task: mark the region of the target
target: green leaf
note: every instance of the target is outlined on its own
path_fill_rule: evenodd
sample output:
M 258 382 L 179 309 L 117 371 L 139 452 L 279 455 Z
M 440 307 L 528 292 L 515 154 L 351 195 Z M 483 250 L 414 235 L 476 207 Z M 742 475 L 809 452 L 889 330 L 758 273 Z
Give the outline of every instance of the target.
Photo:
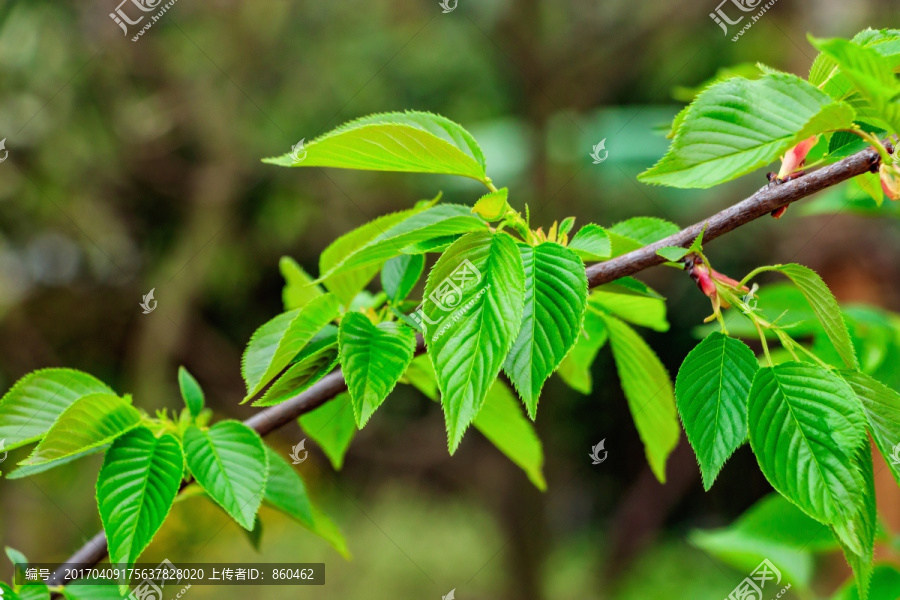
M 758 362 L 752 350 L 741 342 L 718 332 L 713 332 L 689 353 L 679 369 L 675 387 L 676 403 L 686 433 L 700 465 L 704 488 L 709 490 L 725 462 L 747 438 L 747 403 L 753 377 L 758 368 Z
M 285 311 L 301 308 L 317 297 L 324 293 L 320 286 L 316 285 L 313 278 L 292 258 L 288 256 L 282 256 L 279 262 L 279 269 L 285 281 L 282 293 L 283 306 Z
M 900 571 L 895 566 L 888 564 L 879 564 L 874 567 L 871 578 L 871 583 L 869 589 L 869 596 L 874 600 L 900 597 Z M 858 587 L 853 579 L 851 578 L 831 600 L 861 600 Z
M 611 256 L 618 256 L 656 242 L 679 232 L 680 228 L 675 224 L 660 218 L 652 217 L 635 217 L 615 224 L 607 230 L 612 246 Z
M 572 229 L 574 227 L 575 219 L 574 217 L 567 217 L 561 221 L 559 226 L 558 233 L 560 238 L 567 235 Z
M 438 402 L 440 401 L 440 394 L 434 369 L 429 358 L 425 355 L 421 355 L 414 358 L 404 374 L 402 381 L 413 386 L 429 399 Z
M 506 233 L 493 234 L 486 232 L 468 234 L 452 245 L 438 260 L 429 275 L 425 292 L 424 313 L 428 323 L 439 323 L 425 335 L 428 353 L 435 368 L 445 415 L 451 455 L 456 450 L 466 429 L 476 416 L 490 387 L 497 376 L 520 328 L 524 306 L 524 269 L 516 242 Z
M 412 360 L 416 345 L 415 332 L 404 325 L 394 322 L 385 322 L 374 325 L 363 313 L 346 313 L 341 320 L 339 338 L 340 360 L 347 382 L 357 426 L 361 429 L 390 393 Z
M 14 598 L 16 597 L 20 600 L 50 600 L 50 595 L 48 586 L 42 582 L 29 582 L 18 589 Z
M 900 84 L 894 74 L 895 62 L 875 50 L 844 39 L 817 39 L 810 37 L 810 42 L 832 60 L 838 67 L 840 71 L 828 79 L 822 88 L 833 96 L 848 97 L 855 91 L 868 103 L 864 112 L 865 118 L 869 120 L 875 118 L 883 122 L 895 132 L 900 131 L 900 105 L 897 101 L 897 97 L 900 92 Z
M 664 299 L 634 294 L 625 294 L 608 292 L 601 288 L 593 291 L 588 299 L 589 310 L 602 310 L 633 324 L 645 327 L 662 332 L 668 331 L 669 325 L 666 316 L 666 305 Z
M 652 470 L 659 481 L 664 483 L 666 478 L 665 470 L 667 458 L 678 443 L 680 428 L 677 421 L 674 395 L 670 377 L 654 352 L 636 332 L 620 320 L 605 314 L 603 318 L 609 333 L 609 338 L 622 387 Z
M 101 445 L 67 457 L 35 465 L 31 465 L 19 466 L 7 475 L 7 479 L 19 479 L 39 474 L 60 466 L 68 464 L 84 457 L 103 452 L 108 448 L 108 445 Z
M 286 367 L 302 348 L 327 324 L 338 316 L 339 308 L 337 298 L 333 295 L 327 294 L 314 299 L 302 308 L 280 314 L 257 329 L 253 335 L 244 353 L 242 363 L 242 372 L 248 391 L 245 402 L 261 390 Z
M 438 173 L 465 176 L 481 181 L 486 181 L 485 162 L 483 154 L 472 136 L 459 125 L 443 117 L 429 113 L 409 111 L 370 115 L 343 125 L 307 144 L 299 160 L 289 153 L 276 158 L 263 159 L 268 163 L 282 166 L 327 167 L 383 171 Z
M 477 201 L 472 209 L 473 213 L 477 214 L 487 221 L 496 221 L 501 219 L 508 211 L 512 210 L 508 203 L 508 189 L 504 187 L 496 191 L 484 195 Z
M 542 491 L 546 491 L 546 483 L 542 471 L 544 457 L 541 443 L 532 425 L 524 416 L 518 402 L 510 389 L 502 381 L 495 381 L 489 391 L 483 406 L 472 424 L 502 452 L 525 472 L 531 482 Z
M 463 205 L 446 204 L 436 206 L 412 215 L 381 232 L 365 244 L 332 266 L 321 278 L 328 286 L 330 280 L 337 276 L 344 276 L 355 273 L 368 274 L 372 268 L 378 267 L 389 259 L 404 254 L 412 246 L 435 239 L 487 229 L 487 223 L 477 216 L 472 214 L 469 208 Z
M 425 257 L 421 254 L 414 255 L 403 255 L 395 257 L 387 261 L 381 271 L 381 280 L 384 291 L 393 303 L 397 303 L 406 299 L 412 291 L 424 271 Z
M 193 376 L 189 373 L 185 367 L 181 366 L 178 372 L 178 378 L 180 391 L 185 404 L 192 416 L 197 418 L 204 406 L 204 394 L 199 384 Z
M 679 262 L 690 250 L 686 248 L 674 246 L 668 246 L 657 250 L 656 253 L 660 256 L 671 262 Z
M 601 226 L 592 223 L 581 227 L 568 244 L 568 248 L 573 251 L 584 261 L 598 261 L 606 259 L 610 257 L 611 249 L 611 243 L 609 235 Z
M 357 430 L 350 394 L 345 392 L 326 402 L 316 409 L 299 417 L 299 423 L 308 436 L 312 438 L 323 450 L 335 470 L 341 470 L 345 455 Z
M 896 481 L 900 484 L 900 394 L 884 385 L 868 375 L 852 370 L 844 370 L 839 373 L 853 390 L 861 404 L 869 425 L 869 429 L 876 444 L 883 456 Z
M 238 421 L 221 421 L 205 431 L 194 426 L 189 427 L 184 434 L 184 450 L 190 472 L 208 495 L 245 529 L 252 531 L 256 514 L 263 496 L 269 467 L 263 442 L 255 431 Z
M 776 366 L 760 369 L 754 378 L 749 399 L 749 439 L 762 471 L 774 488 L 809 515 L 823 523 L 835 526 L 839 538 L 857 553 L 862 553 L 863 541 L 859 532 L 853 532 L 851 526 L 864 499 L 865 482 L 855 462 L 857 452 L 866 441 L 865 420 L 848 384 L 827 370 L 809 363 L 787 362 Z
M 320 255 L 319 266 L 319 274 L 326 274 L 355 253 L 400 222 L 427 209 L 434 202 L 439 200 L 440 196 L 432 202 L 403 211 L 381 216 L 343 235 L 329 245 Z M 328 290 L 336 295 L 344 306 L 349 306 L 355 296 L 363 289 L 379 270 L 379 265 L 375 264 L 368 267 L 325 278 L 324 284 Z
M 125 566 L 134 564 L 149 544 L 167 516 L 178 491 L 183 473 L 184 458 L 179 441 L 172 434 L 165 434 L 158 438 L 146 427 L 139 427 L 118 438 L 107 451 L 97 482 L 96 490 L 99 512 L 106 536 L 112 564 Z
M 757 274 L 766 271 L 780 272 L 789 278 L 801 291 L 815 313 L 826 333 L 837 351 L 847 366 L 851 368 L 858 368 L 858 362 L 849 335 L 847 327 L 837 303 L 827 286 L 816 272 L 802 265 L 793 263 L 789 264 L 761 267 L 753 271 L 744 280 L 749 280 Z
M 39 439 L 48 431 L 56 420 L 73 402 L 87 395 L 98 393 L 114 394 L 115 392 L 102 382 L 90 375 L 76 370 L 52 368 L 35 371 L 21 378 L 0 400 L 0 439 L 5 439 L 5 450 L 11 450 Z
M 861 551 L 854 549 L 842 539 L 842 529 L 833 526 L 832 530 L 839 539 L 839 543 L 847 561 L 854 573 L 859 595 L 862 600 L 867 600 L 872 571 L 872 566 L 874 555 L 874 545 L 877 529 L 877 515 L 871 447 L 866 439 L 858 453 L 855 462 L 865 482 L 864 495 L 861 502 L 857 504 L 853 520 L 845 528 L 850 531 L 854 538 L 858 538 L 862 545 Z
M 565 383 L 575 390 L 588 396 L 592 391 L 592 384 L 591 367 L 599 351 L 607 341 L 608 335 L 604 321 L 598 313 L 588 310 L 584 315 L 583 328 L 573 348 L 560 364 L 557 373 Z
M 26 570 L 28 566 L 29 562 L 23 553 L 11 547 L 7 546 L 5 548 L 6 554 L 13 566 L 13 577 L 12 581 L 16 581 L 17 576 L 24 579 Z
M 531 420 L 535 418 L 538 402 L 543 385 L 575 344 L 580 333 L 587 300 L 587 282 L 583 263 L 576 253 L 554 242 L 546 242 L 533 247 L 520 244 L 519 248 L 525 274 L 524 309 L 521 328 L 510 350 L 503 367 L 524 402 Z
M 109 393 L 95 393 L 84 396 L 72 404 L 62 413 L 43 439 L 28 458 L 20 464 L 33 466 L 68 457 L 108 443 L 138 425 L 141 419 L 140 413 L 130 404 L 130 398 L 124 399 Z
M 834 102 L 828 95 L 796 76 L 783 73 L 771 73 L 753 81 L 738 77 L 715 84 L 702 92 L 690 106 L 667 153 L 655 166 L 639 175 L 638 179 L 645 183 L 667 185 L 682 188 L 708 188 L 751 172 L 772 162 L 802 140 L 823 131 L 851 127 L 856 112 L 847 104 Z
M 130 593 L 120 593 L 118 587 L 111 583 L 85 583 L 82 579 L 77 585 L 68 585 L 62 588 L 62 593 L 67 600 L 125 600 L 129 598 Z
M 349 558 L 346 541 L 331 521 L 313 506 L 302 478 L 284 458 L 267 445 L 266 450 L 270 467 L 264 498 L 265 503 L 289 516 L 311 532 L 325 539 L 345 558 Z
M 338 360 L 338 349 L 336 343 L 330 343 L 308 353 L 304 349 L 303 356 L 291 365 L 266 391 L 264 395 L 251 405 L 255 407 L 264 407 L 280 404 L 302 393 L 334 369 Z

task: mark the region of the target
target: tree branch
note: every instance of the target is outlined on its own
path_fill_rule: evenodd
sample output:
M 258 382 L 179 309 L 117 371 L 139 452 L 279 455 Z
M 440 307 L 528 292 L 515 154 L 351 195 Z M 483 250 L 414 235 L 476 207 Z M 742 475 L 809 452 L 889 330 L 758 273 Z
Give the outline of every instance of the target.
M 712 240 L 758 218 L 829 187 L 869 171 L 878 166 L 880 158 L 877 152 L 870 148 L 837 162 L 783 184 L 769 184 L 744 200 L 667 238 L 604 262 L 592 265 L 586 269 L 589 286 L 595 287 L 638 272 L 667 261 L 655 252 L 666 246 L 689 246 L 706 225 L 704 243 Z M 341 370 L 339 369 L 324 377 L 304 392 L 285 402 L 261 411 L 243 422 L 264 436 L 318 407 L 347 389 Z M 78 563 L 96 564 L 107 555 L 106 539 L 102 530 L 90 540 L 53 573 L 47 583 L 57 585 L 67 583 L 63 575 L 66 567 Z M 420 333 L 417 337 L 416 354 L 425 352 L 424 340 Z

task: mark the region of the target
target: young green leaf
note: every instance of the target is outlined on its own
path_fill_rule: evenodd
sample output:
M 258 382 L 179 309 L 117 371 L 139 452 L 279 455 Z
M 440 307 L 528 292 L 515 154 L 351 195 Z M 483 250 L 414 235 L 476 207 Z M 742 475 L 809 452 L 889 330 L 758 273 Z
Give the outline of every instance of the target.
M 357 430 L 351 399 L 349 394 L 345 392 L 340 394 L 333 399 L 314 410 L 301 416 L 298 421 L 303 429 L 323 450 L 335 470 L 341 470 L 345 455 Z
M 472 423 L 487 439 L 525 472 L 531 482 L 542 491 L 546 491 L 546 483 L 542 471 L 544 459 L 542 445 L 532 425 L 524 416 L 517 400 L 510 389 L 502 381 L 495 381 L 489 391 L 482 408 Z
M 832 526 L 846 559 L 854 574 L 858 593 L 861 600 L 866 600 L 869 596 L 869 588 L 872 572 L 872 566 L 874 555 L 874 544 L 878 526 L 875 495 L 874 476 L 871 449 L 867 439 L 860 449 L 855 459 L 856 466 L 861 474 L 865 484 L 862 500 L 856 506 L 856 511 L 852 520 L 847 526 L 836 527 Z M 861 549 L 855 549 L 845 542 L 843 528 L 847 529 L 854 538 L 859 540 L 861 544 Z
M 735 450 L 743 444 L 747 436 L 747 403 L 753 377 L 759 367 L 754 353 L 743 343 L 718 332 L 713 332 L 696 346 L 686 357 L 677 374 L 675 387 L 676 403 L 685 431 L 698 459 L 705 489 L 709 490 L 722 467 Z
M 666 315 L 666 305 L 664 299 L 644 295 L 615 293 L 596 288 L 591 294 L 588 299 L 589 310 L 602 310 L 633 324 L 645 327 L 662 332 L 668 331 L 669 325 Z
M 581 227 L 568 244 L 568 248 L 576 253 L 578 257 L 585 261 L 599 261 L 609 258 L 611 251 L 611 243 L 608 233 L 600 226 L 592 223 Z
M 510 350 L 503 367 L 524 402 L 531 420 L 535 418 L 538 402 L 543 385 L 575 344 L 580 333 L 587 300 L 587 282 L 583 263 L 576 253 L 554 242 L 546 242 L 534 247 L 520 244 L 519 248 L 525 272 L 524 309 L 521 328 Z
M 335 277 L 358 273 L 366 274 L 389 259 L 405 253 L 410 253 L 409 248 L 428 241 L 471 232 L 487 230 L 487 223 L 479 217 L 472 214 L 469 208 L 462 205 L 445 204 L 432 207 L 412 215 L 381 232 L 365 244 L 323 273 L 321 279 L 328 284 Z
M 900 394 L 866 374 L 852 370 L 844 370 L 839 373 L 853 390 L 861 404 L 869 425 L 869 429 L 876 444 L 886 461 L 896 481 L 900 484 Z
M 424 313 L 428 323 L 438 323 L 425 334 L 428 353 L 435 368 L 445 415 L 451 453 L 455 452 L 466 429 L 477 414 L 491 385 L 498 374 L 520 328 L 524 304 L 524 269 L 516 241 L 506 233 L 479 233 L 467 234 L 451 246 L 439 259 L 429 275 L 425 292 Z
M 85 396 L 96 393 L 115 394 L 107 385 L 90 375 L 76 370 L 53 368 L 35 371 L 21 378 L 0 400 L 0 438 L 5 440 L 5 450 L 11 450 L 39 439 L 46 433 L 61 414 L 75 401 Z
M 73 403 L 62 413 L 30 456 L 21 465 L 37 465 L 65 458 L 108 443 L 138 425 L 141 419 L 140 413 L 130 404 L 130 398 L 123 398 L 107 393 L 94 393 L 82 397 Z
M 588 396 L 592 391 L 592 384 L 591 367 L 599 351 L 607 341 L 608 335 L 604 321 L 598 313 L 589 310 L 584 313 L 583 328 L 573 348 L 560 364 L 556 372 L 570 388 Z
M 810 37 L 811 43 L 833 60 L 841 71 L 827 81 L 823 89 L 833 95 L 849 95 L 851 90 L 857 92 L 868 104 L 864 113 L 866 119 L 870 120 L 875 119 L 886 124 L 893 131 L 900 131 L 900 104 L 895 100 L 900 92 L 900 84 L 894 74 L 894 64 L 892 60 L 880 54 L 876 50 L 842 39 L 817 39 Z
M 66 457 L 34 465 L 27 465 L 19 466 L 6 476 L 7 479 L 19 479 L 39 474 L 54 468 L 60 467 L 90 455 L 105 452 L 109 446 L 108 444 L 103 444 Z
M 269 468 L 267 457 L 262 440 L 255 431 L 238 421 L 221 421 L 205 431 L 194 426 L 189 427 L 184 434 L 184 450 L 189 470 L 199 484 L 215 502 L 219 505 L 240 525 L 249 531 L 253 529 L 255 517 L 263 496 Z
M 244 353 L 242 363 L 242 372 L 248 391 L 245 402 L 261 390 L 288 365 L 297 354 L 314 336 L 320 330 L 338 316 L 339 309 L 337 298 L 330 293 L 314 299 L 302 308 L 280 314 L 257 329 L 253 335 Z
M 270 469 L 263 502 L 289 516 L 311 532 L 321 537 L 331 544 L 343 557 L 349 558 L 346 542 L 334 524 L 323 514 L 314 507 L 308 495 L 302 478 L 284 458 L 270 447 L 266 446 Z
M 575 221 L 575 217 L 567 217 L 561 221 L 559 227 L 558 232 L 558 236 L 561 238 L 569 233 L 573 229 Z
M 347 382 L 357 426 L 361 429 L 390 393 L 412 360 L 416 344 L 415 332 L 401 323 L 385 322 L 375 325 L 363 313 L 348 313 L 341 320 L 339 338 L 340 360 Z
M 486 181 L 485 162 L 483 154 L 472 136 L 459 125 L 443 117 L 428 113 L 411 111 L 370 115 L 343 125 L 309 143 L 303 148 L 276 158 L 263 159 L 268 163 L 283 166 L 315 166 L 367 170 L 448 174 L 468 177 L 481 181 Z
M 106 534 L 111 563 L 117 566 L 129 566 L 135 563 L 161 526 L 169 512 L 180 485 L 183 472 L 184 459 L 179 441 L 172 434 L 165 434 L 158 438 L 146 427 L 139 427 L 118 438 L 107 451 L 97 482 L 96 490 L 100 517 Z
M 326 274 L 395 225 L 429 208 L 434 202 L 417 205 L 413 208 L 381 216 L 341 236 L 330 244 L 320 255 L 319 264 L 320 275 Z M 365 287 L 378 271 L 380 265 L 376 264 L 367 267 L 324 278 L 324 284 L 328 291 L 335 294 L 344 306 L 349 306 L 355 296 Z
M 772 162 L 800 141 L 823 131 L 851 127 L 856 112 L 849 105 L 835 102 L 825 93 L 798 77 L 784 73 L 770 73 L 754 81 L 737 77 L 720 82 L 704 90 L 690 106 L 667 153 L 655 166 L 638 176 L 641 182 L 684 188 L 708 188 L 751 172 Z
M 477 214 L 487 221 L 496 221 L 501 219 L 511 208 L 508 203 L 508 189 L 504 187 L 496 191 L 486 194 L 479 199 L 472 208 L 472 212 Z
M 336 343 L 321 346 L 313 352 L 306 353 L 289 367 L 266 391 L 263 396 L 251 405 L 255 407 L 263 407 L 276 405 L 286 401 L 303 392 L 333 370 L 337 363 L 338 357 L 338 349 Z
M 283 305 L 285 312 L 303 307 L 316 297 L 320 296 L 324 293 L 320 286 L 314 283 L 314 279 L 292 258 L 288 256 L 282 256 L 279 262 L 279 269 L 285 281 L 282 293 Z
M 615 257 L 656 242 L 679 232 L 681 228 L 669 221 L 654 217 L 634 217 L 615 224 L 607 230 L 612 246 L 611 256 Z
M 791 263 L 790 264 L 761 267 L 753 271 L 744 279 L 749 280 L 757 274 L 766 271 L 780 272 L 789 278 L 801 291 L 815 313 L 829 338 L 846 365 L 851 368 L 858 368 L 858 363 L 853 346 L 850 339 L 847 327 L 837 302 L 824 282 L 816 272 L 802 265 Z
M 834 526 L 840 539 L 857 554 L 863 552 L 863 540 L 859 532 L 852 529 L 858 507 L 865 499 L 865 481 L 855 462 L 858 451 L 866 443 L 865 418 L 848 384 L 830 372 L 814 364 L 797 362 L 787 362 L 776 366 L 760 369 L 754 378 L 749 398 L 748 418 L 750 443 L 763 473 L 774 488 L 812 517 L 823 523 Z
M 76 585 L 68 585 L 62 588 L 62 594 L 66 600 L 129 600 L 129 594 L 120 592 L 118 587 L 108 581 L 105 583 L 91 583 L 84 580 L 80 580 Z
M 186 406 L 193 417 L 198 417 L 204 406 L 204 394 L 199 384 L 193 376 L 189 373 L 185 367 L 181 366 L 178 372 L 178 378 L 180 391 Z
M 397 256 L 387 261 L 384 265 L 381 272 L 381 279 L 383 290 L 394 303 L 401 302 L 407 298 L 419 280 L 424 270 L 425 258 L 423 254 Z
M 660 482 L 664 483 L 666 478 L 665 469 L 667 458 L 677 444 L 680 434 L 676 413 L 674 395 L 670 378 L 664 367 L 654 352 L 636 332 L 620 320 L 610 315 L 602 315 L 607 328 L 615 362 L 623 390 L 653 473 Z
M 662 257 L 671 262 L 679 262 L 690 250 L 686 248 L 674 246 L 668 246 L 657 250 L 657 254 Z

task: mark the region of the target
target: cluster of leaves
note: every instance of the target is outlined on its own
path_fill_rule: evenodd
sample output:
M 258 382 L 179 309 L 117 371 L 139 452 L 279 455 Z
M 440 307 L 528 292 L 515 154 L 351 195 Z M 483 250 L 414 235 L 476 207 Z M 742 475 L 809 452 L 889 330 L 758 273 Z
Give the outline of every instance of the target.
M 665 299 L 640 281 L 627 277 L 589 291 L 584 264 L 612 258 L 672 235 L 679 227 L 656 218 L 638 217 L 607 227 L 589 223 L 576 231 L 573 217 L 533 229 L 528 209 L 513 209 L 507 188 L 497 189 L 487 175 L 485 157 L 473 137 L 456 123 L 426 112 L 376 114 L 347 124 L 309 143 L 301 156 L 294 152 L 266 161 L 274 164 L 457 175 L 482 182 L 489 191 L 471 207 L 424 199 L 408 209 L 380 217 L 340 237 L 322 252 L 315 279 L 290 257 L 282 260 L 284 310 L 255 331 L 243 355 L 242 372 L 252 406 L 270 407 L 296 398 L 340 364 L 348 390 L 298 420 L 338 470 L 355 432 L 367 424 L 398 383 L 412 385 L 443 407 L 451 454 L 472 424 L 543 489 L 543 450 L 532 426 L 544 384 L 555 371 L 572 389 L 591 394 L 590 365 L 608 339 L 623 390 L 654 475 L 664 482 L 667 459 L 680 438 L 679 414 L 708 489 L 730 455 L 747 439 L 772 487 L 810 518 L 828 527 L 856 573 L 860 596 L 865 599 L 871 574 L 876 520 L 869 433 L 884 454 L 900 439 L 900 395 L 878 379 L 881 364 L 859 363 L 850 328 L 819 275 L 800 265 L 764 266 L 748 276 L 771 270 L 786 275 L 817 324 L 812 345 L 802 342 L 803 331 L 751 304 L 747 287 L 711 270 L 699 237 L 690 248 L 665 248 L 659 253 L 677 266 L 688 261 L 720 324 L 685 359 L 675 383 L 634 326 L 667 330 Z M 148 416 L 91 375 L 65 369 L 50 369 L 26 375 L 0 401 L 0 434 L 12 448 L 39 442 L 10 478 L 31 475 L 95 452 L 107 452 L 97 485 L 98 504 L 114 564 L 133 564 L 158 530 L 183 486 L 204 492 L 249 532 L 258 528 L 257 509 L 265 501 L 346 551 L 332 523 L 310 504 L 301 477 L 248 426 L 228 420 L 210 426 L 199 385 L 182 369 L 179 379 L 186 406 L 178 417 Z M 900 132 L 896 71 L 900 61 L 900 31 L 865 31 L 852 40 L 812 40 L 821 51 L 808 80 L 760 66 L 753 79 L 732 77 L 708 84 L 674 121 L 672 148 L 641 180 L 681 187 L 709 187 L 756 170 L 814 138 L 818 143 L 802 157 L 821 165 L 871 144 L 889 160 L 879 138 Z M 763 347 L 762 364 L 746 344 L 730 334 L 721 310 L 735 305 Z M 772 339 L 782 343 L 782 353 L 768 351 Z M 858 331 L 877 328 L 862 317 Z M 759 295 L 768 302 L 776 295 L 768 288 Z M 378 277 L 381 291 L 368 289 Z
M 807 79 L 762 65 L 744 65 L 738 77 L 732 68 L 686 94 L 693 101 L 675 118 L 670 135 L 673 139 L 668 152 L 658 163 L 637 177 L 643 182 L 685 188 L 708 188 L 752 172 L 773 162 L 804 140 L 813 138 L 816 142 L 806 156 L 807 166 L 828 164 L 857 152 L 870 144 L 878 150 L 886 166 L 890 166 L 890 155 L 879 140 L 900 133 L 900 85 L 895 74 L 900 70 L 900 30 L 866 30 L 851 39 L 809 39 L 820 52 L 813 63 Z M 876 174 L 859 175 L 857 184 L 880 204 L 884 197 Z M 896 177 L 896 167 L 889 172 Z
M 0 438 L 5 439 L 7 451 L 37 442 L 31 453 L 6 477 L 14 479 L 35 475 L 96 453 L 106 453 L 96 484 L 96 497 L 112 564 L 126 566 L 135 562 L 159 530 L 175 502 L 200 493 L 213 500 L 257 540 L 261 529 L 257 514 L 262 503 L 284 513 L 304 527 L 328 540 L 340 553 L 348 554 L 343 538 L 331 520 L 312 504 L 301 476 L 252 429 L 240 422 L 227 420 L 209 426 L 211 412 L 204 408 L 204 394 L 198 383 L 183 367 L 179 372 L 179 383 L 185 406 L 176 417 L 162 410 L 152 417 L 134 406 L 129 395 L 121 396 L 95 377 L 72 369 L 55 368 L 36 371 L 23 377 L 0 400 Z M 46 584 L 36 582 L 14 587 L 20 598 L 50 598 Z M 81 585 L 65 592 L 75 598 L 86 591 Z

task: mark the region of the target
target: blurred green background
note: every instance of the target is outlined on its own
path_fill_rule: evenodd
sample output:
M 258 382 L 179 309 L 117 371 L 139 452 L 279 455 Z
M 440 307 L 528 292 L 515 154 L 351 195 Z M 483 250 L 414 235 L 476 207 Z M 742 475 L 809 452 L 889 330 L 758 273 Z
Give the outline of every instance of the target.
M 897 27 L 900 10 L 893 0 L 781 0 L 735 43 L 709 17 L 719 1 L 462 0 L 446 15 L 436 1 L 180 0 L 135 43 L 109 17 L 118 0 L 2 0 L 0 7 L 0 134 L 10 155 L 0 166 L 0 390 L 37 367 L 68 366 L 93 373 L 146 409 L 180 407 L 175 370 L 182 363 L 198 378 L 218 418 L 246 418 L 256 410 L 241 405 L 240 353 L 255 328 L 281 310 L 279 256 L 290 255 L 315 274 L 318 254 L 332 239 L 370 219 L 443 191 L 445 200 L 470 204 L 483 192 L 476 183 L 441 177 L 272 167 L 259 162 L 362 114 L 409 108 L 440 113 L 467 127 L 482 144 L 494 182 L 510 187 L 513 206 L 529 205 L 534 226 L 569 216 L 606 225 L 630 216 L 654 215 L 687 225 L 748 195 L 766 182 L 761 173 L 710 191 L 671 191 L 638 184 L 634 176 L 657 160 L 668 145 L 661 132 L 680 106 L 672 89 L 700 84 L 723 66 L 756 61 L 804 75 L 815 54 L 805 35 L 849 37 L 865 27 Z M 545 389 L 537 424 L 546 455 L 547 493 L 538 492 L 515 466 L 472 429 L 454 458 L 449 457 L 440 409 L 410 389 L 399 389 L 353 442 L 342 471 L 335 473 L 315 444 L 299 472 L 346 535 L 354 559 L 348 562 L 308 532 L 265 508 L 260 552 L 220 510 L 199 496 L 180 502 L 143 559 L 181 561 L 326 562 L 325 587 L 192 587 L 189 598 L 438 599 L 455 587 L 459 600 L 724 599 L 745 575 L 689 545 L 690 530 L 727 525 L 770 490 L 747 447 L 737 451 L 710 493 L 703 493 L 694 456 L 684 442 L 670 460 L 667 486 L 654 482 L 606 348 L 596 362 L 594 394 L 579 396 L 553 377 Z M 843 189 L 834 192 L 839 213 L 807 216 L 796 206 L 780 222 L 762 218 L 708 247 L 717 269 L 737 276 L 764 262 L 801 262 L 819 270 L 840 300 L 900 309 L 900 230 L 895 219 L 860 217 Z M 39 562 L 62 561 L 100 528 L 93 492 L 100 456 L 29 479 L 0 481 L 0 540 Z M 687 276 L 671 269 L 654 269 L 641 276 L 669 299 L 671 331 L 646 334 L 673 374 L 696 339 L 692 330 L 710 310 Z M 821 563 L 815 589 L 825 596 L 849 573 L 841 558 Z M 284 453 L 305 435 L 293 424 L 268 439 Z M 587 453 L 604 438 L 609 460 L 592 467 Z M 159 308 L 144 316 L 137 303 L 153 287 Z M 595 165 L 587 154 L 604 138 L 609 160 Z M 882 494 L 882 509 L 897 517 L 898 495 Z M 5 471 L 28 452 L 11 452 Z

